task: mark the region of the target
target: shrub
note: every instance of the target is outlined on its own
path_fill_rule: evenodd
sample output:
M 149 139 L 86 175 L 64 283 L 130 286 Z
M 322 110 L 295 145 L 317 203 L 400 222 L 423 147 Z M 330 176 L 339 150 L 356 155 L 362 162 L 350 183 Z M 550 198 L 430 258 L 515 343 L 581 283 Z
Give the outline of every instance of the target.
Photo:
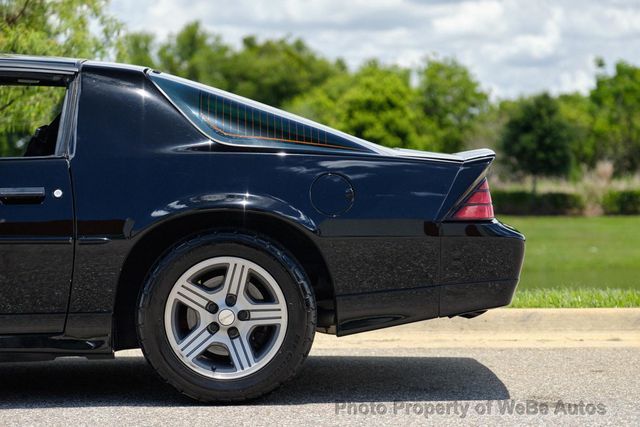
M 585 206 L 585 200 L 581 195 L 573 193 L 559 192 L 552 192 L 540 194 L 534 194 L 524 191 L 511 191 L 493 190 L 491 193 L 494 207 L 497 214 L 524 215 L 574 215 L 581 214 Z
M 606 193 L 603 198 L 602 203 L 603 210 L 606 214 L 625 215 L 640 214 L 640 190 L 613 190 Z

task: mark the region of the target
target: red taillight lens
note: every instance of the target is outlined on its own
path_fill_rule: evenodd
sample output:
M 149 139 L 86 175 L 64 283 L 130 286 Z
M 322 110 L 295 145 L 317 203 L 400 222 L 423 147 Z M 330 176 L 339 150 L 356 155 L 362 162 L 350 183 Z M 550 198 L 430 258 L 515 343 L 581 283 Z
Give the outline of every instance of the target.
M 494 214 L 491 197 L 487 180 L 485 179 L 474 191 L 454 214 L 452 219 L 459 220 L 485 220 L 494 218 Z
M 453 217 L 453 218 L 459 220 L 471 220 L 492 219 L 494 216 L 493 208 L 492 205 L 466 205 L 459 209 Z

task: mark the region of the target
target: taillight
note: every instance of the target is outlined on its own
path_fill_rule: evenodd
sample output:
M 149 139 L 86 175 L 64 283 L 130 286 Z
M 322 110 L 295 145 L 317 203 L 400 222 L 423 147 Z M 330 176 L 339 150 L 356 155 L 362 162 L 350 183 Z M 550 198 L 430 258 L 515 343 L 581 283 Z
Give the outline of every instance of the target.
M 471 194 L 454 214 L 452 218 L 455 220 L 486 220 L 494 218 L 494 214 L 491 197 L 487 180 L 485 178 L 482 182 Z

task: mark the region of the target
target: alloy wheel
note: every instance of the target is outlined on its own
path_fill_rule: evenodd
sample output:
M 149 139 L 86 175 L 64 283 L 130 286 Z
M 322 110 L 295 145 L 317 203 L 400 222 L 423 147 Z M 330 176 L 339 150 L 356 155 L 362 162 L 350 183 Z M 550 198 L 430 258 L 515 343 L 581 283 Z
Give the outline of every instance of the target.
M 239 379 L 255 373 L 271 361 L 278 352 L 286 334 L 288 314 L 284 295 L 274 277 L 256 263 L 240 257 L 215 257 L 198 263 L 190 268 L 175 282 L 166 302 L 164 314 L 164 326 L 167 337 L 176 356 L 188 367 L 203 376 L 218 379 Z

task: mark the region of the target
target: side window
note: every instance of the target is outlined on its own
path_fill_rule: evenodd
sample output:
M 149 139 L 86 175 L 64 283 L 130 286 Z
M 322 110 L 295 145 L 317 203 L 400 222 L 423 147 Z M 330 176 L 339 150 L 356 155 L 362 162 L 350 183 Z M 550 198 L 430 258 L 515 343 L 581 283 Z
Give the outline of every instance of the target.
M 322 150 L 365 151 L 362 146 L 352 141 L 345 135 L 321 125 L 274 108 L 227 93 L 223 91 L 199 85 L 170 76 L 155 73 L 149 75 L 151 79 L 167 96 L 201 131 L 217 141 L 235 145 L 247 145 L 294 149 L 307 149 L 311 147 Z
M 39 79 L 23 78 L 0 77 L 0 157 L 27 157 L 50 156 L 55 154 L 57 140 L 63 103 L 66 92 L 66 87 L 57 85 L 41 85 Z

